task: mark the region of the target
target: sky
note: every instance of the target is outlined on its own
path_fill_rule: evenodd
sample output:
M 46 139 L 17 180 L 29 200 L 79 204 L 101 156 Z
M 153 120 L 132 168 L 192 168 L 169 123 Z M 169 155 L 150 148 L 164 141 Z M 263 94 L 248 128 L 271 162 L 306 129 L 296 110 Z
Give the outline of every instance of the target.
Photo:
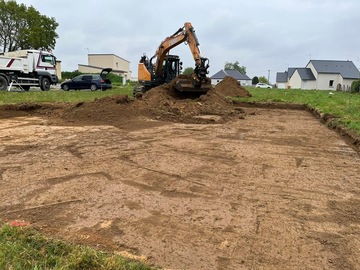
M 129 61 L 133 77 L 137 77 L 137 64 L 144 53 L 151 57 L 164 39 L 174 33 L 187 22 L 191 22 L 199 39 L 201 55 L 210 60 L 209 77 L 224 68 L 226 62 L 232 63 L 239 62 L 240 66 L 245 66 L 249 77 L 262 76 L 269 78 L 271 83 L 275 83 L 277 72 L 283 72 L 290 67 L 305 67 L 310 60 L 351 60 L 359 69 L 360 65 L 360 41 L 359 37 L 360 13 L 360 0 L 254 0 L 250 1 L 228 0 L 187 1 L 183 0 L 131 0 L 127 1 L 115 0 L 100 1 L 96 0 L 79 1 L 71 0 L 20 0 L 16 2 L 32 6 L 42 14 L 55 19 L 59 25 L 56 31 L 59 35 L 53 52 L 62 63 L 62 71 L 73 71 L 78 69 L 78 64 L 87 64 L 87 54 L 114 54 Z M 194 67 L 194 61 L 187 45 L 181 44 L 171 50 L 171 54 L 178 54 L 183 61 L 183 68 Z

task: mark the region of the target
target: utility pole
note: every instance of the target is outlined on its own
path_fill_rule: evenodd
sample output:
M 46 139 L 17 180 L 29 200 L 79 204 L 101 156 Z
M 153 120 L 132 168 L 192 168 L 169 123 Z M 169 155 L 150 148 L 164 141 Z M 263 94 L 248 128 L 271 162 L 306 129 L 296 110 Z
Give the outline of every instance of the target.
M 90 65 L 90 61 L 89 54 L 90 49 L 87 47 L 83 49 L 87 50 L 87 54 L 88 62 L 87 64 Z
M 268 82 L 270 85 L 270 79 L 269 81 L 270 77 L 270 70 L 268 70 Z

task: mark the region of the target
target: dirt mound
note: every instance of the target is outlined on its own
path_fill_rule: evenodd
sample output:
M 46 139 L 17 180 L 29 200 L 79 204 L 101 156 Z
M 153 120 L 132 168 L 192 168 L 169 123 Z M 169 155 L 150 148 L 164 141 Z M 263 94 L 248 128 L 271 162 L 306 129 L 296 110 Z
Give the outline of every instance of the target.
M 108 125 L 121 126 L 127 121 L 139 115 L 142 111 L 136 108 L 136 104 L 126 95 L 115 95 L 96 99 L 92 102 L 80 102 L 76 104 L 67 105 L 62 112 L 61 119 L 66 122 L 74 123 L 89 124 L 95 124 Z
M 215 115 L 224 117 L 242 114 L 243 117 L 243 110 L 235 109 L 231 100 L 227 98 L 228 96 L 239 97 L 248 97 L 252 95 L 247 90 L 240 86 L 238 82 L 231 77 L 225 77 L 225 79 L 215 87 L 211 88 L 206 94 L 200 96 L 186 94 L 177 92 L 174 87 L 175 82 L 178 78 L 183 79 L 190 79 L 190 77 L 186 75 L 180 75 L 171 82 L 154 88 L 145 93 L 142 98 L 149 108 L 157 117 L 162 119 L 177 120 L 192 122 L 192 121 L 199 122 L 199 119 L 207 119 L 198 116 L 207 115 Z
M 239 84 L 237 80 L 232 77 L 228 76 L 226 76 L 220 83 L 216 85 L 213 91 L 214 91 L 224 96 L 239 97 L 251 97 L 251 94 L 244 88 Z
M 205 94 L 196 96 L 178 92 L 174 87 L 176 79 L 190 78 L 186 75 L 181 75 L 171 82 L 151 89 L 144 94 L 141 99 L 132 100 L 126 95 L 115 95 L 97 99 L 92 102 L 80 102 L 76 104 L 57 104 L 58 107 L 56 111 L 52 110 L 51 114 L 57 117 L 67 124 L 71 123 L 85 125 L 89 124 L 121 126 L 127 125 L 137 117 L 147 118 L 166 121 L 190 123 L 199 123 L 224 122 L 235 116 L 243 118 L 244 113 L 241 109 L 235 108 L 233 103 L 228 96 L 241 97 L 251 96 L 245 89 L 241 87 L 235 79 L 227 77 L 220 83 Z M 37 114 L 46 115 L 46 109 L 44 105 L 28 104 L 23 104 L 19 105 L 13 105 L 10 110 L 19 110 L 21 114 Z

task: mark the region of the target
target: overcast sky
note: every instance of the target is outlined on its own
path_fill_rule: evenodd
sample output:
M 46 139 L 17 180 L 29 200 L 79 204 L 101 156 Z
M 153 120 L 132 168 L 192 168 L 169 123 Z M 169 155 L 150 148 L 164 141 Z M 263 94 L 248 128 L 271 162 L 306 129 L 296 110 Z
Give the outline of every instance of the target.
M 112 0 L 103 1 L 95 0 L 80 1 L 70 0 L 21 0 L 16 2 L 32 6 L 44 15 L 55 18 L 59 25 L 57 32 L 59 36 L 54 52 L 57 58 L 62 61 L 62 71 L 73 71 L 78 69 L 78 64 L 87 64 L 87 53 L 104 53 L 115 54 L 129 61 L 133 76 L 137 77 L 137 64 L 142 54 L 146 53 L 149 57 L 153 55 L 162 40 L 171 35 L 186 22 L 191 22 L 199 39 L 201 55 L 210 59 L 210 76 L 224 68 L 225 62 L 238 62 L 247 69 L 247 75 L 251 78 L 255 76 L 267 76 L 270 69 L 270 81 L 274 84 L 276 72 L 283 72 L 289 67 L 304 67 L 310 59 L 323 60 L 352 60 L 356 66 L 360 68 L 360 40 L 359 36 L 360 16 L 360 0 L 254 0 L 250 1 L 228 0 L 187 1 L 183 0 L 130 0 L 126 1 Z M 183 62 L 183 67 L 193 67 L 194 63 L 189 49 L 185 44 L 181 44 L 170 52 L 179 55 Z

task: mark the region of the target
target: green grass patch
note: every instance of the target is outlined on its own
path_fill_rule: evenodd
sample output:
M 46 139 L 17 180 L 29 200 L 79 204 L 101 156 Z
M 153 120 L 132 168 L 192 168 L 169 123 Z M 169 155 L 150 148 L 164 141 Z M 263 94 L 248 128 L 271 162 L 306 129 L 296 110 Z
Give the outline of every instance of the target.
M 115 270 L 142 270 L 159 269 L 148 266 L 141 262 L 124 258 L 120 256 L 101 252 L 85 246 L 68 244 L 62 241 L 47 238 L 40 234 L 34 229 L 30 227 L 14 227 L 7 225 L 3 225 L 0 229 L 0 269 L 10 270 L 49 270 L 53 269 L 62 270 L 78 270 L 82 269 L 93 270 L 98 269 Z
M 75 90 L 67 91 L 59 90 L 41 91 L 15 92 L 0 91 L 0 105 L 9 104 L 13 104 L 27 102 L 33 103 L 50 102 L 73 102 L 92 101 L 97 98 L 101 98 L 107 96 L 111 96 L 117 94 L 126 94 L 130 97 L 132 97 L 133 86 L 132 84 L 128 84 L 124 86 L 120 84 L 113 84 L 113 88 L 105 91 L 93 91 L 87 90 L 73 91 Z

